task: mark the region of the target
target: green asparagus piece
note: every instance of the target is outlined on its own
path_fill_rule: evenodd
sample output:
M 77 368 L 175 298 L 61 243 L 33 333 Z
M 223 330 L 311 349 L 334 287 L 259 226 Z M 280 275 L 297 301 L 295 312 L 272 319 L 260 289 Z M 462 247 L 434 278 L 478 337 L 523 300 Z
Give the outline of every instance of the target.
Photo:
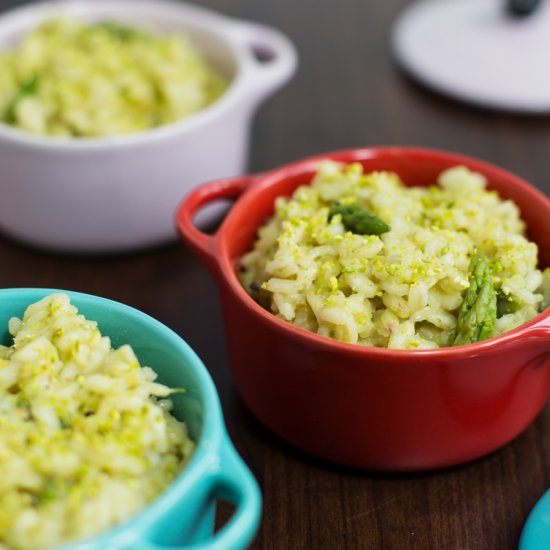
M 45 504 L 53 501 L 57 499 L 62 493 L 62 483 L 60 483 L 60 478 L 56 478 L 52 476 L 48 476 L 45 481 L 40 491 L 36 496 L 36 498 L 39 504 Z
M 357 204 L 343 205 L 339 203 L 333 203 L 329 210 L 329 221 L 337 214 L 341 215 L 342 222 L 346 230 L 356 234 L 365 235 L 378 235 L 390 231 L 391 227 L 377 217 L 371 214 L 361 206 Z
M 39 83 L 39 77 L 35 75 L 22 84 L 8 105 L 4 117 L 4 122 L 10 124 L 14 124 L 17 119 L 16 109 L 21 100 L 27 96 L 36 94 Z
M 123 41 L 139 37 L 143 38 L 148 36 L 147 33 L 141 30 L 132 28 L 122 24 L 112 21 L 104 21 L 93 25 L 93 29 L 101 29 L 108 33 L 112 37 Z
M 497 314 L 497 297 L 492 278 L 492 263 L 485 257 L 477 255 L 472 258 L 470 269 L 470 285 L 466 292 L 459 312 L 455 334 L 451 345 L 458 345 L 476 342 L 492 337 Z

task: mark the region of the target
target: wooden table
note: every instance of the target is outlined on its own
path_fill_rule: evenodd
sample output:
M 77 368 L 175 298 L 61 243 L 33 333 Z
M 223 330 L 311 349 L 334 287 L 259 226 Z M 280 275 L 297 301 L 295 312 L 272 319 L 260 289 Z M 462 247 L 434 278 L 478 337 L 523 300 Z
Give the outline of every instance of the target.
M 208 366 L 218 388 L 231 437 L 261 485 L 265 507 L 261 527 L 252 547 L 257 550 L 341 549 L 432 549 L 436 550 L 481 549 L 515 549 L 526 515 L 550 483 L 550 407 L 546 409 L 533 425 L 513 442 L 488 457 L 448 470 L 416 474 L 390 475 L 350 470 L 318 461 L 287 446 L 256 422 L 238 399 L 228 371 L 217 291 L 208 271 L 179 243 L 144 252 L 113 257 L 66 257 L 30 249 L 0 237 L 0 287 L 33 286 L 76 290 L 101 295 L 135 306 L 162 321 L 183 336 Z M 403 144 L 434 147 L 470 154 L 491 161 L 519 174 L 550 194 L 548 153 L 550 149 L 550 120 L 542 117 L 522 117 L 473 109 L 440 97 L 416 85 L 400 73 L 392 59 L 388 41 L 391 24 L 406 0 L 274 0 L 203 0 L 203 4 L 230 15 L 260 21 L 279 27 L 291 37 L 300 52 L 300 68 L 295 80 L 260 109 L 253 126 L 250 170 L 263 170 L 314 153 L 358 145 Z M 3 9 L 19 2 L 0 0 Z

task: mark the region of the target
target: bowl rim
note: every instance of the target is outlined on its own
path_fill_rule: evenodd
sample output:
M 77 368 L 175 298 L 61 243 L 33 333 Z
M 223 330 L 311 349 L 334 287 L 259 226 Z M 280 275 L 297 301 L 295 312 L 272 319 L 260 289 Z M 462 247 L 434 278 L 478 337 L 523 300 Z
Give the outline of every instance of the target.
M 238 279 L 236 264 L 239 258 L 231 259 L 228 249 L 228 235 L 246 215 L 246 210 L 268 189 L 275 188 L 288 178 L 307 171 L 323 160 L 328 159 L 349 163 L 381 157 L 398 156 L 438 159 L 464 165 L 472 169 L 507 181 L 522 193 L 545 205 L 550 217 L 550 198 L 518 175 L 486 161 L 472 156 L 439 149 L 403 146 L 371 146 L 337 150 L 308 157 L 286 164 L 256 176 L 251 184 L 235 202 L 212 240 L 212 248 L 216 261 L 215 277 L 229 287 L 233 296 L 260 322 L 296 341 L 307 342 L 324 350 L 351 355 L 370 356 L 374 358 L 408 360 L 435 360 L 460 356 L 472 356 L 491 351 L 498 347 L 510 344 L 529 335 L 540 340 L 544 336 L 550 348 L 550 306 L 525 323 L 511 330 L 482 341 L 469 344 L 429 349 L 403 349 L 385 348 L 344 342 L 320 335 L 279 318 L 259 305 L 246 291 Z
M 160 142 L 193 131 L 198 127 L 205 125 L 236 104 L 243 95 L 246 87 L 245 68 L 249 61 L 245 53 L 230 32 L 231 23 L 238 20 L 209 9 L 174 0 L 124 0 L 125 4 L 139 6 L 150 13 L 151 20 L 144 21 L 149 24 L 155 18 L 154 11 L 158 12 L 156 17 L 161 18 L 171 10 L 177 20 L 191 27 L 209 32 L 223 42 L 235 65 L 235 72 L 226 89 L 218 98 L 205 107 L 190 115 L 156 127 L 133 133 L 96 137 L 85 137 L 81 138 L 35 134 L 0 121 L 0 139 L 31 148 L 80 153 L 89 150 L 118 149 Z M 81 8 L 85 13 L 69 16 L 85 20 L 88 16 L 92 16 L 97 8 L 108 10 L 113 4 L 108 0 L 83 0 L 73 4 L 71 0 L 41 0 L 11 8 L 0 15 L 0 37 L 15 24 L 25 28 L 27 33 L 42 21 L 52 17 L 52 14 L 61 9 L 70 11 Z M 26 17 L 33 20 L 20 24 L 17 19 Z M 114 9 L 117 19 L 121 16 L 119 11 Z

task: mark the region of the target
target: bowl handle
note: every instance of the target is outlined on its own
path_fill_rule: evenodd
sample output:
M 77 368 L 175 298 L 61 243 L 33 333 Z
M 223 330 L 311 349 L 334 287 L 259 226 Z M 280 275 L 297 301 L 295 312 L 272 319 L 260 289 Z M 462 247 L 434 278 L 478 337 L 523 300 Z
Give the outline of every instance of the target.
M 228 521 L 220 530 L 204 540 L 185 545 L 164 545 L 145 540 L 132 543 L 132 550 L 239 550 L 247 548 L 255 534 L 258 527 L 262 508 L 260 491 L 254 478 L 227 438 L 221 445 L 219 462 L 217 466 L 217 470 L 209 479 L 210 489 L 206 494 L 213 500 L 222 499 L 234 503 L 236 507 L 234 513 Z
M 248 100 L 249 105 L 258 103 L 289 81 L 296 71 L 298 60 L 296 48 L 288 37 L 276 29 L 272 27 L 253 22 L 241 20 L 232 20 L 228 29 L 236 41 L 248 50 L 249 55 L 246 57 L 250 71 L 248 86 L 250 93 Z
M 217 267 L 217 257 L 215 249 L 215 235 L 209 235 L 196 228 L 193 222 L 193 217 L 200 208 L 213 201 L 226 198 L 238 198 L 251 184 L 256 179 L 252 176 L 245 176 L 236 178 L 217 180 L 198 187 L 185 198 L 179 206 L 176 215 L 176 225 L 181 238 L 199 257 L 212 272 Z
M 232 516 L 219 532 L 213 534 L 210 539 L 184 547 L 187 550 L 213 550 L 242 549 L 247 548 L 254 536 L 259 524 L 261 512 L 261 498 L 260 491 L 256 482 L 231 444 L 227 443 L 221 456 L 220 473 L 214 488 L 217 497 L 234 503 L 236 508 Z
M 521 534 L 518 550 L 547 550 L 550 539 L 550 491 L 548 489 L 536 504 L 529 514 Z

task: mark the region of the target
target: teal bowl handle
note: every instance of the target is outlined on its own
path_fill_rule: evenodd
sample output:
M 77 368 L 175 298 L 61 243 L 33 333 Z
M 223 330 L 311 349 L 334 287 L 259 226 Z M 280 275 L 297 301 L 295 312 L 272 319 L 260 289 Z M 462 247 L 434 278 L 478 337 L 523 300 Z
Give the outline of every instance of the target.
M 535 505 L 528 516 L 521 535 L 519 543 L 519 550 L 548 550 L 550 547 L 550 490 L 547 490 Z
M 214 488 L 219 498 L 235 503 L 236 509 L 226 525 L 209 539 L 186 547 L 187 550 L 229 550 L 246 548 L 252 540 L 257 528 L 260 519 L 261 509 L 261 496 L 256 482 L 234 449 L 232 445 L 227 442 L 221 457 L 221 471 Z
M 241 459 L 228 439 L 224 437 L 221 444 L 220 455 L 217 471 L 212 476 L 210 482 L 211 490 L 207 493 L 212 500 L 223 499 L 235 504 L 236 508 L 230 519 L 219 531 L 202 541 L 181 546 L 164 545 L 148 541 L 136 541 L 132 546 L 132 550 L 171 550 L 175 549 L 184 550 L 242 550 L 247 548 L 255 534 L 259 523 L 261 512 L 261 495 L 256 481 Z

